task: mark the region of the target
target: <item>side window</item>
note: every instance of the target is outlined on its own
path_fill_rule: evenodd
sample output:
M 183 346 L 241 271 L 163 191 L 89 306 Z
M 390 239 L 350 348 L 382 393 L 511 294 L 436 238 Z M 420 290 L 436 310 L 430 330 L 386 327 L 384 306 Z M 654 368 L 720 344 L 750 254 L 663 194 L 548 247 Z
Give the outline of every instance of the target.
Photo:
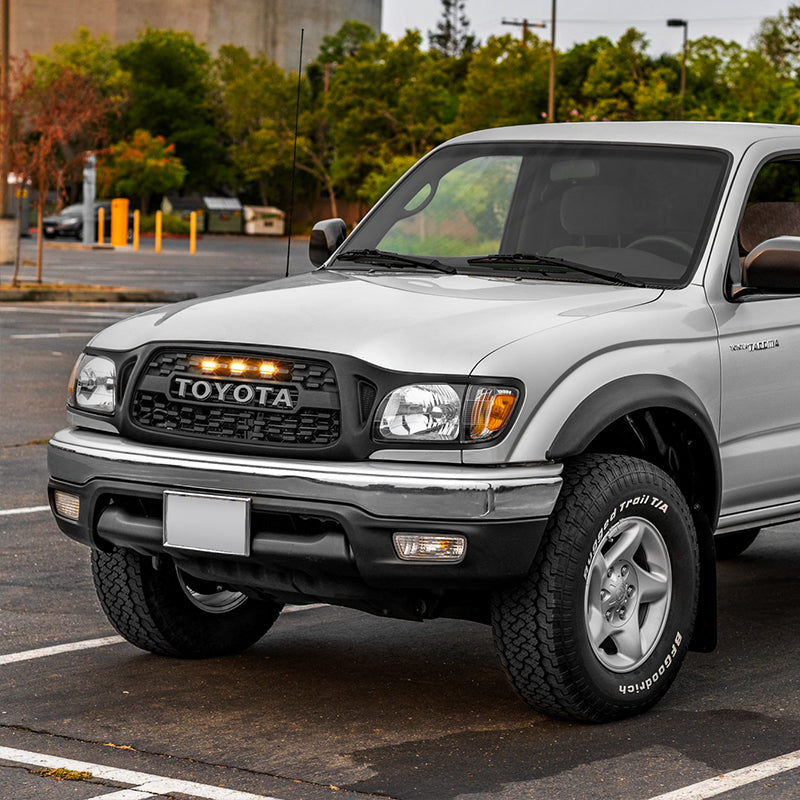
M 758 244 L 768 239 L 779 236 L 800 236 L 800 155 L 769 162 L 760 169 L 751 188 L 739 227 L 737 247 L 732 250 L 729 271 L 729 287 L 734 294 L 741 283 L 741 267 L 747 254 Z
M 800 160 L 781 160 L 768 163 L 761 168 L 751 189 L 739 229 L 739 240 L 740 256 L 744 256 L 762 241 L 780 235 L 800 236 Z

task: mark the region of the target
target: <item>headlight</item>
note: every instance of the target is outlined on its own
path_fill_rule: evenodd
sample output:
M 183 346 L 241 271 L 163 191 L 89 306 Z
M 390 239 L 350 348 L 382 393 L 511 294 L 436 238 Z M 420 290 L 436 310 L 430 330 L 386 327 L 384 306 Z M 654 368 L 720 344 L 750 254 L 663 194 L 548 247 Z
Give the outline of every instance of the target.
M 376 416 L 375 435 L 378 439 L 393 441 L 486 442 L 499 436 L 511 419 L 519 397 L 518 389 L 506 386 L 482 385 L 412 384 L 395 389 L 383 400 Z
M 80 409 L 100 413 L 111 414 L 115 411 L 116 391 L 116 368 L 114 362 L 107 358 L 91 355 L 83 354 L 79 358 L 74 367 L 70 378 L 68 403 L 72 406 Z
M 461 397 L 454 387 L 447 384 L 414 384 L 401 387 L 390 393 L 382 403 L 378 413 L 377 433 L 379 437 L 388 440 L 443 441 L 457 441 L 460 435 Z

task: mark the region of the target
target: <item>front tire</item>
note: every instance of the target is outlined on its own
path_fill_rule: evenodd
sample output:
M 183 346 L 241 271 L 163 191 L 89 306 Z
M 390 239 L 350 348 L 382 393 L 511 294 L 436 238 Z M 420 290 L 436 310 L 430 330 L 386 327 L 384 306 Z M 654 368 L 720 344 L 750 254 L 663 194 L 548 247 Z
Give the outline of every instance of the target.
M 255 600 L 239 592 L 195 579 L 183 572 L 168 557 L 155 561 L 125 548 L 114 548 L 109 552 L 92 550 L 92 568 L 95 587 L 101 605 L 110 622 L 121 635 L 135 646 L 155 654 L 183 658 L 207 658 L 240 652 L 258 641 L 277 619 L 282 606 L 272 602 Z
M 648 710 L 664 695 L 675 678 L 690 641 L 696 615 L 699 584 L 699 557 L 694 526 L 687 504 L 674 482 L 656 466 L 638 459 L 619 456 L 584 456 L 572 462 L 565 471 L 564 484 L 530 573 L 520 584 L 497 593 L 492 600 L 492 621 L 495 640 L 502 665 L 515 690 L 532 708 L 552 716 L 601 723 L 630 716 Z

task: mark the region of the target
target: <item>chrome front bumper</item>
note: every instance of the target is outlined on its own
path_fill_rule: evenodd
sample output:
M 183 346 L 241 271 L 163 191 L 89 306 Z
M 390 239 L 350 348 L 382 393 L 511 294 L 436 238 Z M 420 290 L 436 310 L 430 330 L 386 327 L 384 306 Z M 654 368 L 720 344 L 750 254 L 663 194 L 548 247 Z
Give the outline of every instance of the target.
M 510 467 L 469 467 L 456 465 L 398 462 L 334 462 L 289 460 L 231 455 L 167 448 L 134 442 L 117 436 L 78 428 L 67 428 L 54 435 L 48 447 L 48 465 L 52 478 L 80 486 L 98 478 L 147 483 L 162 483 L 166 486 L 235 492 L 295 500 L 302 499 L 354 506 L 375 517 L 400 517 L 411 519 L 494 522 L 549 517 L 562 485 L 560 463 Z

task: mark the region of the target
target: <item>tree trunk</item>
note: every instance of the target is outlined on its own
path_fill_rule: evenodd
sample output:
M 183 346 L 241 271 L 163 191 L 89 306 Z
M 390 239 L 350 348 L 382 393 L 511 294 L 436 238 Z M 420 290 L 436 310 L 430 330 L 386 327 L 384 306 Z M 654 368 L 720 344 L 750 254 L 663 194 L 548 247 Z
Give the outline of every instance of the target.
M 18 284 L 18 277 L 20 265 L 21 245 L 21 231 L 20 227 L 22 219 L 22 211 L 24 187 L 24 180 L 21 187 L 17 189 L 17 233 L 15 246 L 14 269 L 11 284 L 15 288 Z M 16 185 L 19 187 L 19 183 Z
M 329 194 L 330 205 L 331 211 L 331 217 L 335 218 L 339 217 L 337 202 L 335 193 L 332 181 L 328 180 L 326 181 Z
M 37 205 L 37 248 L 36 271 L 36 283 L 42 284 L 43 260 L 43 219 L 46 200 L 46 184 L 40 181 L 39 188 L 39 195 Z

